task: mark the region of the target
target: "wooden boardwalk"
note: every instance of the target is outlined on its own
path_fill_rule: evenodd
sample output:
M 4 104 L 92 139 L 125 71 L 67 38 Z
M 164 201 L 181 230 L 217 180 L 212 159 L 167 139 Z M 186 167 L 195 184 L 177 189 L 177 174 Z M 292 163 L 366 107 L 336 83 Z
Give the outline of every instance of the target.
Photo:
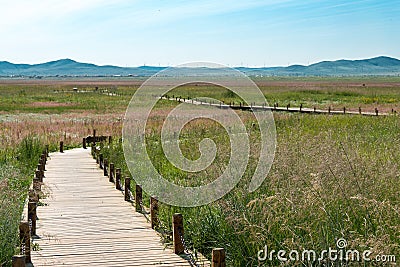
M 103 171 L 99 170 L 89 151 L 81 148 L 51 154 L 46 166 L 43 190 L 48 196 L 40 201 L 46 205 L 38 207 L 37 236 L 33 240 L 33 244 L 40 249 L 32 252 L 32 261 L 34 266 L 175 266 L 190 266 L 189 262 L 175 254 L 171 249 L 165 249 L 158 235 L 151 227 L 142 214 L 136 213 L 133 206 L 129 202 L 125 202 L 121 192 L 114 189 L 114 184 L 108 182 L 108 178 L 103 176 Z
M 375 108 L 375 112 L 355 111 L 350 111 L 345 108 L 341 110 L 325 110 L 313 108 L 297 107 L 285 107 L 253 105 L 252 106 L 223 104 L 222 103 L 218 104 L 219 103 L 201 101 L 196 99 L 189 99 L 174 97 L 176 98 L 165 97 L 161 97 L 161 99 L 164 99 L 197 105 L 210 106 L 226 109 L 229 108 L 236 110 L 247 110 L 262 111 L 285 112 L 289 112 L 315 114 L 340 115 L 351 115 L 374 116 L 386 116 L 395 115 L 397 114 L 396 110 L 391 113 L 386 113 L 380 112 Z

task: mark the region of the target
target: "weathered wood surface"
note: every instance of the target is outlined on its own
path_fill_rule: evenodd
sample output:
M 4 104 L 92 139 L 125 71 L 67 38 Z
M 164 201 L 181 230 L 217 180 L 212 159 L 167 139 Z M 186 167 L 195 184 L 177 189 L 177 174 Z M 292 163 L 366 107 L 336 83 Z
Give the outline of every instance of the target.
M 167 248 L 160 242 L 160 238 L 143 216 L 135 212 L 135 208 L 129 203 L 125 201 L 120 191 L 116 190 L 114 184 L 110 183 L 91 157 L 89 150 L 79 149 L 74 149 L 52 154 L 46 169 L 43 189 L 46 193 L 48 198 L 40 200 L 46 205 L 38 207 L 37 233 L 38 237 L 34 239 L 34 246 L 39 246 L 39 251 L 32 251 L 32 261 L 35 266 L 164 266 L 191 266 L 188 262 L 173 253 L 172 249 Z

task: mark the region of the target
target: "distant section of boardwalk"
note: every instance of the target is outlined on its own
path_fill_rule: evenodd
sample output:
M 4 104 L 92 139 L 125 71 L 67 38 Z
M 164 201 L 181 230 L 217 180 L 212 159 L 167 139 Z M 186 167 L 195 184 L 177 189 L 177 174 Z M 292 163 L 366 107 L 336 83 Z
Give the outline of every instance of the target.
M 81 149 L 75 149 L 59 153 L 51 154 L 46 166 L 45 184 L 42 188 L 48 197 L 40 201 L 46 205 L 38 207 L 37 236 L 33 242 L 35 247 L 40 250 L 32 251 L 32 261 L 34 266 L 178 266 L 191 266 L 188 262 L 174 253 L 171 249 L 165 249 L 158 235 L 142 215 L 135 212 L 134 208 L 129 202 L 125 202 L 121 192 L 114 189 L 114 185 L 108 182 L 108 178 L 103 176 L 102 170 L 98 169 L 95 161 L 91 158 L 89 150 Z
M 314 114 L 342 115 L 352 115 L 375 116 L 384 116 L 397 115 L 397 111 L 392 109 L 392 113 L 386 113 L 380 112 L 376 107 L 374 112 L 366 112 L 361 110 L 360 107 L 358 111 L 352 111 L 346 110 L 346 106 L 341 110 L 333 110 L 329 107 L 327 110 L 312 108 L 299 107 L 291 107 L 288 105 L 285 107 L 280 107 L 276 104 L 273 106 L 268 106 L 252 104 L 250 106 L 240 103 L 235 105 L 235 103 L 230 103 L 228 104 L 220 102 L 219 103 L 211 101 L 212 102 L 207 102 L 205 99 L 203 100 L 175 97 L 164 96 L 160 99 L 164 99 L 197 105 L 210 106 L 226 109 L 228 108 L 236 110 L 244 110 L 263 111 L 286 112 L 290 112 Z

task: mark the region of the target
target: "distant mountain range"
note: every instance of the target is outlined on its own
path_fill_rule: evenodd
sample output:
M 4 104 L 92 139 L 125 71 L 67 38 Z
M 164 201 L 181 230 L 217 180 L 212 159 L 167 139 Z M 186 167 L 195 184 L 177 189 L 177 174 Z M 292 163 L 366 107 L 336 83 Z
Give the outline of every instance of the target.
M 307 66 L 301 65 L 294 65 L 286 67 L 273 67 L 255 68 L 237 67 L 236 69 L 250 76 L 346 76 L 381 75 L 400 76 L 400 60 L 390 57 L 382 56 L 374 58 L 359 60 L 348 60 L 326 61 L 321 62 Z M 69 59 L 64 59 L 40 64 L 29 65 L 31 64 L 15 64 L 5 61 L 0 61 L 0 76 L 5 77 L 24 77 L 39 78 L 37 77 L 90 76 L 97 77 L 102 76 L 106 77 L 111 76 L 130 76 L 147 77 L 153 75 L 167 67 L 161 67 L 147 66 L 135 67 L 99 66 L 94 64 L 82 63 Z M 201 68 L 201 72 L 204 74 L 212 71 L 213 75 L 224 75 L 224 69 L 219 69 L 215 73 L 216 69 Z M 188 68 L 188 75 L 193 74 L 196 69 Z

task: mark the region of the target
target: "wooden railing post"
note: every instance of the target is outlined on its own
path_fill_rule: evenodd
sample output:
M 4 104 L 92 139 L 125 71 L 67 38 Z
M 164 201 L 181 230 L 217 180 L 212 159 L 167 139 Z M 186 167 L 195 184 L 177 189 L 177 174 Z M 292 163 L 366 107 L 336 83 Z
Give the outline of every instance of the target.
M 39 160 L 40 167 L 42 171 L 45 171 L 45 163 L 43 159 L 41 157 Z
M 12 267 L 25 267 L 26 265 L 26 259 L 25 255 L 14 255 L 12 258 Z
M 214 248 L 212 251 L 212 267 L 226 267 L 226 260 L 225 250 L 222 248 Z
M 136 212 L 142 212 L 141 204 L 142 202 L 142 189 L 141 185 L 137 184 L 136 185 L 135 198 L 135 202 Z
M 109 174 L 109 180 L 110 182 L 114 182 L 114 178 L 115 174 L 114 176 L 115 168 L 114 163 L 110 163 Z
M 184 247 L 181 238 L 181 236 L 184 236 L 183 219 L 183 218 L 182 214 L 178 213 L 174 214 L 172 219 L 173 223 L 173 227 L 172 225 L 173 231 L 173 239 L 174 253 L 177 254 L 182 254 L 184 251 Z
M 346 107 L 343 107 L 343 112 L 345 115 L 346 111 Z
M 99 165 L 100 169 L 103 169 L 104 165 L 103 159 L 103 155 L 101 152 L 99 155 Z
M 130 196 L 130 184 L 131 178 L 129 177 L 125 177 L 124 190 L 125 201 L 131 201 Z
M 60 153 L 62 153 L 64 152 L 64 142 L 62 141 L 60 141 L 60 149 L 59 147 Z
M 106 159 L 104 159 L 103 166 L 103 172 L 104 176 L 108 176 L 108 170 L 107 172 L 108 164 L 108 160 Z
M 86 138 L 83 138 L 82 143 L 84 149 L 87 149 Z
M 44 150 L 41 156 L 44 162 L 45 165 L 47 162 L 47 158 L 46 153 Z
M 150 199 L 150 211 L 151 225 L 152 229 L 155 229 L 159 227 L 158 218 L 158 201 L 156 197 L 154 196 L 153 195 Z
M 42 171 L 46 171 L 45 166 L 46 163 L 45 158 L 44 160 L 42 156 L 39 161 L 40 166 L 41 164 L 41 169 Z
M 96 129 L 93 129 L 93 137 L 96 137 Z
M 362 110 L 360 106 L 359 108 L 359 114 L 361 115 L 362 114 Z
M 376 116 L 380 115 L 378 113 L 378 108 L 375 108 L 375 112 Z
M 328 114 L 332 113 L 331 112 L 331 107 L 329 105 L 328 110 Z
M 39 201 L 39 195 L 36 190 L 32 189 L 34 190 L 29 190 L 29 202 L 34 202 L 38 203 Z
M 118 168 L 116 170 L 116 180 L 115 185 L 117 190 L 121 190 L 121 170 L 122 169 Z
M 46 147 L 46 156 L 49 157 L 49 145 L 44 146 Z
M 35 173 L 35 177 L 37 180 L 38 178 L 40 182 L 43 182 L 43 178 L 41 174 L 41 171 L 40 170 L 36 170 Z
M 300 113 L 302 111 L 303 105 L 304 104 L 300 104 Z
M 19 236 L 20 238 L 21 254 L 25 255 L 25 263 L 31 263 L 31 259 L 30 242 L 31 237 L 30 232 L 29 222 L 20 222 L 19 229 L 20 231 Z
M 41 181 L 43 179 L 44 175 L 44 171 L 42 169 L 40 164 L 38 164 L 37 167 L 37 169 L 40 173 Z
M 28 205 L 28 221 L 30 224 L 31 230 L 31 234 L 32 236 L 36 235 L 36 225 L 37 213 L 36 211 L 37 207 L 37 203 L 35 202 L 29 202 Z
M 41 191 L 41 183 L 40 179 L 39 179 L 35 177 L 33 180 L 33 189 L 36 191 Z

